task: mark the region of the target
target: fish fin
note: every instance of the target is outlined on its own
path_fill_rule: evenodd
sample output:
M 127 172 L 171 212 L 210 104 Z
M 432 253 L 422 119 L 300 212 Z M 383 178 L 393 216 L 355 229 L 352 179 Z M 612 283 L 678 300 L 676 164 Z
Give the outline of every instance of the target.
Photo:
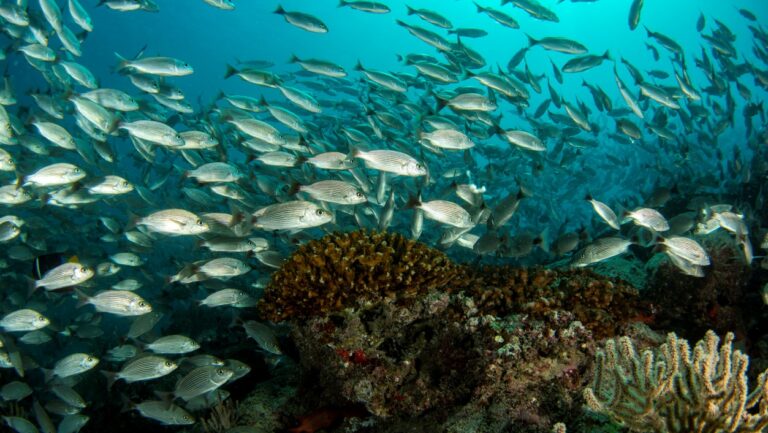
M 107 381 L 107 388 L 108 392 L 109 392 L 116 381 L 119 380 L 118 373 L 114 372 L 107 371 L 101 370 L 102 375 L 104 375 Z

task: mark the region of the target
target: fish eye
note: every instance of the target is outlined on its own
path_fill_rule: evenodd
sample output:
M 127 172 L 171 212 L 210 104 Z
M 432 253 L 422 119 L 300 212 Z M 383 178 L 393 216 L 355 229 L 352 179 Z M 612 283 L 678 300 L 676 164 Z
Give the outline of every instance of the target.
M 93 358 L 89 356 L 89 357 L 86 358 L 86 362 L 90 363 L 94 361 L 94 359 Z
M 73 171 L 73 173 L 80 173 L 80 169 L 78 168 L 74 168 Z
M 143 308 L 144 307 L 146 307 L 146 303 L 144 301 L 140 301 L 138 305 Z
M 81 266 L 83 267 L 80 267 L 79 271 L 83 273 L 84 273 L 88 270 L 87 269 L 85 266 Z
M 363 198 L 365 196 L 363 192 L 359 191 L 358 191 L 355 193 L 356 197 L 361 198 Z
M 172 367 L 173 367 L 173 363 L 170 361 L 166 361 L 165 364 L 165 366 L 169 368 Z
M 196 222 L 197 225 L 199 226 L 203 226 L 203 221 L 200 219 L 199 218 Z
M 317 209 L 316 211 L 316 215 L 321 216 L 322 216 L 326 213 L 325 212 L 323 209 Z
M 129 185 L 130 184 L 126 181 L 123 181 L 121 184 L 121 186 L 127 188 Z
M 217 374 L 220 375 L 224 375 L 225 373 L 223 369 L 217 369 Z

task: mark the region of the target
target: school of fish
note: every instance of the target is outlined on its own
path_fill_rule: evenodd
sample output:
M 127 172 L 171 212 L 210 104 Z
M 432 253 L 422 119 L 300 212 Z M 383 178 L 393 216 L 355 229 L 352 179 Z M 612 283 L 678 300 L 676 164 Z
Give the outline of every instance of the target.
M 29 416 L 3 415 L 3 422 L 15 432 L 74 433 L 87 426 L 92 413 L 105 405 L 119 405 L 161 425 L 189 425 L 227 395 L 227 385 L 248 375 L 251 367 L 236 359 L 219 358 L 214 345 L 218 333 L 241 332 L 244 344 L 276 363 L 283 356 L 275 325 L 259 321 L 253 308 L 273 272 L 298 244 L 330 232 L 366 229 L 399 231 L 462 259 L 533 265 L 586 267 L 639 249 L 664 255 L 684 275 L 703 277 L 712 261 L 700 241 L 722 230 L 747 264 L 763 259 L 753 248 L 768 249 L 768 235 L 764 237 L 768 131 L 762 99 L 768 89 L 768 34 L 753 11 L 738 8 L 740 21 L 728 24 L 701 13 L 695 28 L 701 47 L 685 46 L 643 23 L 644 0 L 626 1 L 627 26 L 647 35 L 645 47 L 627 47 L 626 53 L 596 52 L 576 40 L 520 27 L 521 15 L 557 24 L 559 2 L 530 0 L 476 0 L 476 13 L 488 20 L 486 29 L 459 27 L 460 18 L 435 10 L 360 0 L 328 1 L 328 14 L 375 14 L 411 39 L 418 52 L 402 52 L 397 71 L 367 67 L 364 52 L 355 66 L 286 53 L 291 73 L 273 73 L 274 60 L 240 60 L 221 65 L 222 80 L 244 80 L 253 91 L 241 94 L 220 93 L 215 100 L 190 102 L 176 83 L 195 72 L 194 66 L 170 53 L 152 53 L 152 45 L 136 54 L 115 53 L 114 72 L 123 78 L 122 88 L 105 88 L 80 58 L 96 7 L 118 14 L 154 12 L 164 5 L 158 0 L 1 0 L 0 23 L 6 46 L 0 53 L 6 71 L 0 93 L 0 400 L 19 403 Z M 513 48 L 503 67 L 472 48 L 473 41 L 491 32 L 524 32 L 528 43 Z M 274 10 L 293 31 L 334 32 L 323 17 L 275 5 Z M 565 81 L 593 68 L 604 68 L 613 80 L 583 84 L 588 100 L 561 90 Z M 47 85 L 43 89 L 16 88 L 12 60 L 27 62 Z M 551 54 L 551 71 L 532 71 L 525 57 L 537 49 Z M 633 50 L 650 50 L 658 66 L 644 71 L 627 59 Z M 730 25 L 752 35 L 751 52 L 738 52 Z M 239 13 L 232 0 L 201 0 L 214 8 Z M 758 177 L 760 188 L 747 197 L 735 192 Z M 594 8 L 609 0 L 570 0 Z M 664 205 L 685 196 L 672 215 Z M 104 401 L 82 398 L 84 392 L 102 394 Z

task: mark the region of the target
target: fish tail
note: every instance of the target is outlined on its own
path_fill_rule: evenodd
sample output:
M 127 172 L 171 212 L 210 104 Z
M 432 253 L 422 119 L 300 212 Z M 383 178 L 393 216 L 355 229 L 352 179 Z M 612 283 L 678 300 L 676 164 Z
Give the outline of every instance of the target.
M 407 5 L 406 4 L 407 11 L 407 15 L 412 15 L 416 13 L 416 10 L 413 8 Z
M 75 292 L 77 296 L 78 302 L 76 308 L 80 308 L 88 304 L 89 297 L 84 293 L 78 289 L 74 289 Z
M 288 63 L 295 63 L 300 62 L 300 60 L 296 55 L 292 53 L 288 61 Z
M 539 41 L 535 39 L 528 34 L 526 34 L 526 36 L 528 40 L 528 47 L 531 47 L 536 45 L 540 42 Z
M 114 69 L 115 72 L 122 73 L 125 69 L 129 67 L 130 62 L 131 61 L 114 51 L 114 55 L 118 58 L 118 63 L 116 67 Z
M 477 9 L 477 11 L 478 13 L 487 11 L 486 10 L 486 8 L 476 2 L 473 2 Z
M 339 3 L 337 7 L 343 7 L 349 4 L 348 3 L 348 2 L 344 0 L 339 0 Z
M 287 195 L 292 196 L 296 194 L 301 190 L 301 186 L 302 186 L 299 182 L 295 181 L 293 181 L 290 186 L 287 192 Z
M 449 100 L 439 97 L 437 94 L 433 93 L 434 98 L 435 96 L 436 104 L 434 112 L 438 113 L 447 105 L 448 101 Z
M 365 71 L 365 69 L 362 64 L 360 60 L 358 58 L 356 65 L 355 64 L 354 70 L 359 71 Z
M 416 208 L 417 208 L 422 205 L 421 196 L 421 192 L 420 192 L 415 196 L 410 196 L 408 200 L 408 201 L 404 207 L 405 209 Z
M 107 390 L 110 391 L 115 382 L 119 379 L 118 374 L 114 372 L 106 371 L 102 370 L 101 372 L 105 377 L 107 381 Z
M 236 68 L 233 66 L 227 63 L 226 67 L 226 71 L 224 76 L 224 80 L 230 77 L 239 73 L 240 71 Z
M 29 277 L 24 276 L 27 284 L 27 298 L 30 298 L 39 287 L 41 287 L 39 281 Z M 37 258 L 35 261 L 36 265 L 37 263 Z
M 286 13 L 285 9 L 280 5 L 278 5 L 276 9 L 273 13 L 283 15 Z

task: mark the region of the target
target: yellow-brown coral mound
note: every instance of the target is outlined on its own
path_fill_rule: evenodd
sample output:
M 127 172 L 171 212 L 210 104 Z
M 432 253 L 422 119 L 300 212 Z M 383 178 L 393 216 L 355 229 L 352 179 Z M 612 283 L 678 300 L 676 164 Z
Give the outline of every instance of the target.
M 298 248 L 272 278 L 259 305 L 261 316 L 276 323 L 288 319 L 303 319 L 386 298 L 395 298 L 406 302 L 432 290 L 445 287 L 449 283 L 454 287 L 465 277 L 464 267 L 453 263 L 444 253 L 395 233 L 357 231 L 348 233 L 335 233 L 310 242 Z

